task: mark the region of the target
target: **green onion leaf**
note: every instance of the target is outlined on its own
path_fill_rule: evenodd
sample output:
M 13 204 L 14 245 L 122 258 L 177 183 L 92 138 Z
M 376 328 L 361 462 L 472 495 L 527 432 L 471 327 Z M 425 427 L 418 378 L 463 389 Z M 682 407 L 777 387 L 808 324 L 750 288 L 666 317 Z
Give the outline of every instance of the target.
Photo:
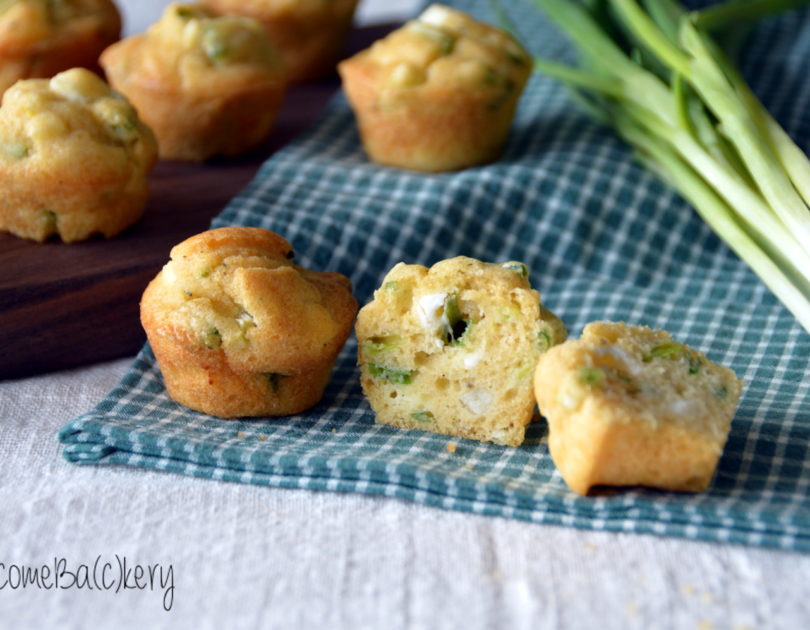
M 458 299 L 456 294 L 452 293 L 445 298 L 443 319 L 445 343 L 449 344 L 462 345 L 462 340 L 469 330 L 468 320 L 463 317 L 458 304 Z
M 534 69 L 556 78 L 574 90 L 575 97 L 594 118 L 610 125 L 634 148 L 644 164 L 688 199 L 701 217 L 759 277 L 810 333 L 810 160 L 764 108 L 731 61 L 706 31 L 722 27 L 738 32 L 743 24 L 778 11 L 808 4 L 807 0 L 734 0 L 691 14 L 676 0 L 590 0 L 585 4 L 568 0 L 532 0 L 569 37 L 579 53 L 580 65 L 574 68 L 539 58 Z M 699 363 L 690 360 L 690 374 L 700 370 Z M 501 15 L 501 23 L 509 23 L 508 16 Z
M 287 375 L 273 372 L 265 372 L 261 374 L 267 381 L 274 394 L 275 393 L 278 393 L 281 380 Z
M 541 350 L 545 351 L 552 347 L 553 343 L 551 336 L 544 330 L 539 331 L 537 336 L 538 344 Z
M 652 347 L 643 357 L 643 362 L 649 362 L 655 359 L 660 358 L 673 360 L 681 358 L 686 350 L 684 345 L 674 341 L 666 341 Z
M 215 25 L 210 25 L 204 30 L 201 43 L 203 50 L 208 58 L 215 64 L 221 64 L 227 62 L 230 52 L 230 48 L 229 43 L 225 37 Z
M 524 278 L 528 278 L 529 274 L 528 267 L 524 263 L 517 261 L 511 261 L 502 263 L 502 267 L 509 270 L 516 272 L 520 276 Z
M 218 329 L 214 327 L 207 330 L 204 336 L 203 341 L 206 348 L 211 349 L 216 349 L 222 346 L 222 339 L 221 334 Z
M 389 336 L 372 337 L 365 341 L 363 345 L 365 350 L 370 354 L 374 355 L 391 350 L 399 346 L 401 339 L 399 336 L 391 335 Z
M 412 370 L 406 370 L 375 364 L 368 364 L 369 372 L 373 377 L 382 379 L 395 384 L 411 384 L 414 373 Z
M 580 367 L 579 370 L 578 375 L 580 383 L 590 386 L 601 386 L 605 380 L 605 374 L 601 369 L 586 365 Z

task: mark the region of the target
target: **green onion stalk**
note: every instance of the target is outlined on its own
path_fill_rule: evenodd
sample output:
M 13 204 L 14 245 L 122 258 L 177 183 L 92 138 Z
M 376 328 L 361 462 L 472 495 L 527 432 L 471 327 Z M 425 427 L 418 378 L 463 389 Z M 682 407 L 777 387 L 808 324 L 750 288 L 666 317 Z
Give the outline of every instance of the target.
M 699 11 L 687 11 L 677 0 L 530 0 L 571 39 L 580 57 L 577 68 L 538 57 L 535 61 L 536 70 L 564 82 L 591 115 L 610 125 L 635 149 L 643 163 L 689 201 L 701 217 L 760 278 L 809 333 L 810 324 L 810 160 L 766 110 L 725 52 L 720 27 L 739 34 L 745 25 L 780 11 L 810 6 L 810 0 L 730 0 Z M 497 12 L 505 26 L 514 32 L 502 7 L 495 2 Z

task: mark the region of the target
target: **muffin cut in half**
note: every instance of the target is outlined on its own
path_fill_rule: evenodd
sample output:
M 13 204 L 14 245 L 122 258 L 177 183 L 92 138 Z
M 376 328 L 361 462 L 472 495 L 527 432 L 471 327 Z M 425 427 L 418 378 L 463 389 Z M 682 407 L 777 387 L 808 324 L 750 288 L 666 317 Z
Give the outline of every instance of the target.
M 293 415 L 318 403 L 328 382 L 335 359 L 351 331 L 357 307 L 348 278 L 338 273 L 309 271 L 292 263 L 293 251 L 288 241 L 266 229 L 245 227 L 225 227 L 197 234 L 172 248 L 171 259 L 148 286 L 141 301 L 141 321 L 159 365 L 168 393 L 174 400 L 193 409 L 221 417 Z
M 378 422 L 410 429 L 418 429 L 511 446 L 521 445 L 535 406 L 531 378 L 538 358 L 550 347 L 565 339 L 565 329 L 561 321 L 541 305 L 539 293 L 530 287 L 526 266 L 516 262 L 493 264 L 462 256 L 438 262 L 430 268 L 400 263 L 389 272 L 371 302 L 360 310 L 356 327 L 362 386 Z
M 148 174 L 158 157 L 154 135 L 139 119 L 135 110 L 125 98 L 114 92 L 95 74 L 85 69 L 77 68 L 59 74 L 50 79 L 29 79 L 20 81 L 4 93 L 0 113 L 0 229 L 25 238 L 42 241 L 54 235 L 66 242 L 83 240 L 97 234 L 110 237 L 130 226 L 142 215 L 148 198 Z
M 260 24 L 253 19 L 234 16 L 217 17 L 200 5 L 173 3 L 166 8 L 161 19 L 144 33 L 127 38 L 106 49 L 101 57 L 101 63 L 113 87 L 127 96 L 157 136 L 160 158 L 168 160 L 202 161 L 215 155 L 235 156 L 261 144 L 271 131 L 286 88 L 283 67 L 279 56 Z
M 247 16 L 256 19 L 263 25 L 274 44 L 279 49 L 286 69 L 288 82 L 297 82 L 319 78 L 334 71 L 349 32 L 358 0 L 203 0 L 203 4 L 219 14 L 234 14 Z
M 460 11 L 434 3 L 418 17 L 365 50 L 338 64 L 344 90 L 355 114 L 364 148 L 373 161 L 386 165 L 427 172 L 451 171 L 493 161 L 500 156 L 523 88 L 531 72 L 530 56 L 510 35 L 492 26 L 477 21 Z
M 0 95 L 19 79 L 38 78 L 49 78 L 60 72 L 76 67 L 84 67 L 95 71 L 99 70 L 98 59 L 102 51 L 120 38 L 121 18 L 113 0 L 0 0 Z
M 640 485 L 679 491 L 703 491 L 708 487 L 725 444 L 742 385 L 731 370 L 713 363 L 703 354 L 675 341 L 666 332 L 619 322 L 593 322 L 585 327 L 580 339 L 566 341 L 541 357 L 534 376 L 534 386 L 539 408 L 549 423 L 549 446 L 552 458 L 568 486 L 577 493 L 586 494 L 592 487 L 601 485 L 616 486 Z

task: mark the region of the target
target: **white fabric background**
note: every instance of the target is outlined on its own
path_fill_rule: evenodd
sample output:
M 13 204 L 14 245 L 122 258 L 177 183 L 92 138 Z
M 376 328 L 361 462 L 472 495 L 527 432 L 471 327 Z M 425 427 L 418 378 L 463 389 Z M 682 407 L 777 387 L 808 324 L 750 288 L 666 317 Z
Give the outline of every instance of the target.
M 757 549 L 569 529 L 437 510 L 394 500 L 351 495 L 270 489 L 130 469 L 74 466 L 63 461 L 55 434 L 64 423 L 95 405 L 127 370 L 128 359 L 85 368 L 0 384 L 0 564 L 0 586 L 6 578 L 9 565 L 36 567 L 64 557 L 69 571 L 94 561 L 113 562 L 116 554 L 131 564 L 158 564 L 174 573 L 174 600 L 170 613 L 162 610 L 163 590 L 110 592 L 3 587 L 0 591 L 0 627 L 31 628 L 187 628 L 552 628 L 744 630 L 807 628 L 810 624 L 810 556 Z M 160 0 L 120 2 L 128 20 L 128 31 L 142 30 L 166 3 Z M 413 1 L 364 0 L 363 19 L 384 19 L 392 11 L 408 11 Z
M 65 463 L 54 435 L 65 422 L 96 404 L 127 370 L 128 359 L 19 381 L 0 382 L 0 563 L 37 566 L 63 556 L 71 570 L 98 557 L 126 556 L 128 563 L 173 565 L 175 591 L 171 612 L 162 611 L 163 591 L 92 592 L 85 590 L 0 589 L 0 626 L 20 628 L 163 627 L 191 628 L 552 628 L 746 630 L 807 628 L 809 617 L 810 556 L 734 546 L 568 529 L 438 510 L 396 500 L 329 493 L 269 489 L 124 468 L 81 467 Z

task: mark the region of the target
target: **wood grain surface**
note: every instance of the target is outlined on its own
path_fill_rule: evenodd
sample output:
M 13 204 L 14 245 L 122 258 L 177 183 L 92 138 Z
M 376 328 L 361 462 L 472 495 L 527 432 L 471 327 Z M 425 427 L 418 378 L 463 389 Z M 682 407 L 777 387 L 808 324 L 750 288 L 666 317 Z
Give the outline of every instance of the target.
M 116 238 L 69 244 L 59 242 L 35 243 L 0 232 L 0 379 L 22 377 L 53 370 L 63 369 L 134 354 L 146 340 L 139 322 L 138 305 L 142 291 L 167 260 L 171 246 L 207 228 L 210 222 L 253 177 L 261 163 L 312 124 L 340 84 L 336 74 L 323 80 L 290 88 L 272 134 L 265 145 L 238 160 L 217 160 L 202 164 L 159 162 L 150 177 L 150 200 L 143 218 L 134 226 Z M 393 24 L 360 29 L 352 34 L 349 51 L 361 50 L 393 28 Z

